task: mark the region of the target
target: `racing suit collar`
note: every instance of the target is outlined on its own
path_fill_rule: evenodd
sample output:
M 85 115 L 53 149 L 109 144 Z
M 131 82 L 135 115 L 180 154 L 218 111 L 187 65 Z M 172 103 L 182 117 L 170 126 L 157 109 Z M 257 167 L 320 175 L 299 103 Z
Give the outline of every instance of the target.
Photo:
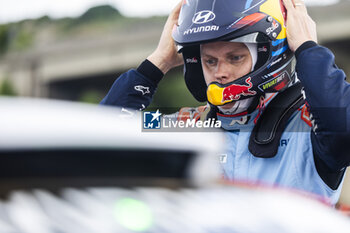
M 252 128 L 262 113 L 265 107 L 277 94 L 278 93 L 268 93 L 270 94 L 266 94 L 266 98 L 263 98 L 257 99 L 257 105 L 255 105 L 253 111 L 249 109 L 243 112 L 235 114 L 229 115 L 223 114 L 218 112 L 217 115 L 217 119 L 221 121 L 222 127 L 223 129 L 228 130 L 248 130 Z

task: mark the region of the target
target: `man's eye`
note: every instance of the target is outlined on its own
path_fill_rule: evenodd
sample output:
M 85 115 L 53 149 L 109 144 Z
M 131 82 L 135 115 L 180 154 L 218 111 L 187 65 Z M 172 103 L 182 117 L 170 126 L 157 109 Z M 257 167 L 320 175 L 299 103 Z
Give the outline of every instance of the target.
M 233 56 L 229 57 L 229 60 L 233 62 L 237 62 L 242 60 L 244 57 L 245 56 L 239 55 L 235 56 Z
M 214 59 L 207 59 L 206 62 L 208 65 L 215 65 L 216 64 L 216 60 Z

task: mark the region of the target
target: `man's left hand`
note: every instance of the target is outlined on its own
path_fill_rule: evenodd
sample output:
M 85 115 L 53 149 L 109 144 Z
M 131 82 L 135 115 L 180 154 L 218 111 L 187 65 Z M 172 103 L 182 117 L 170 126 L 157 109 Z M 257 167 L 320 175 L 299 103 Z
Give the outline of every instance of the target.
M 286 25 L 287 29 L 287 38 L 290 49 L 294 52 L 306 41 L 313 41 L 317 43 L 316 23 L 315 23 L 308 14 L 304 1 L 300 0 L 283 0 L 285 6 L 287 11 L 287 21 Z

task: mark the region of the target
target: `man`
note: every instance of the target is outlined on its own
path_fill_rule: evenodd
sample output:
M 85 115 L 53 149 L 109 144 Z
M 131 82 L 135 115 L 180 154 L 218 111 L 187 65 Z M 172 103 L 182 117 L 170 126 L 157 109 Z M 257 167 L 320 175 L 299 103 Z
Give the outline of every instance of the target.
M 273 184 L 308 191 L 330 199 L 331 203 L 336 203 L 339 197 L 345 170 L 349 164 L 350 156 L 347 144 L 350 140 L 350 127 L 347 123 L 350 113 L 350 86 L 345 80 L 345 74 L 335 66 L 333 54 L 327 49 L 317 44 L 316 25 L 308 15 L 304 2 L 297 0 L 274 0 L 244 0 L 236 1 L 218 0 L 214 1 L 184 0 L 170 15 L 166 23 L 157 48 L 136 70 L 131 70 L 121 76 L 114 84 L 102 104 L 122 106 L 141 110 L 149 104 L 159 82 L 165 73 L 184 62 L 185 68 L 185 81 L 190 91 L 197 100 L 209 102 L 210 110 L 206 118 L 214 117 L 221 121 L 227 136 L 227 155 L 222 161 L 224 174 L 227 179 L 241 180 L 256 183 Z M 142 87 L 149 90 L 148 95 L 135 87 Z M 174 39 L 178 47 L 179 51 L 175 48 Z M 182 59 L 177 52 L 182 53 Z

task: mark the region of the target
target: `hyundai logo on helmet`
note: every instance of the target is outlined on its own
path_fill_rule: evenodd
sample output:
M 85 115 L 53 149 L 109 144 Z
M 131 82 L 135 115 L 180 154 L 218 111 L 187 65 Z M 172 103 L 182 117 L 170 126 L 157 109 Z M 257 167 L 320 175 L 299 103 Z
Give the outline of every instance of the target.
M 215 19 L 216 16 L 215 15 L 212 11 L 206 10 L 198 12 L 194 15 L 194 16 L 192 20 L 193 23 L 198 24 L 203 24 L 211 21 Z

